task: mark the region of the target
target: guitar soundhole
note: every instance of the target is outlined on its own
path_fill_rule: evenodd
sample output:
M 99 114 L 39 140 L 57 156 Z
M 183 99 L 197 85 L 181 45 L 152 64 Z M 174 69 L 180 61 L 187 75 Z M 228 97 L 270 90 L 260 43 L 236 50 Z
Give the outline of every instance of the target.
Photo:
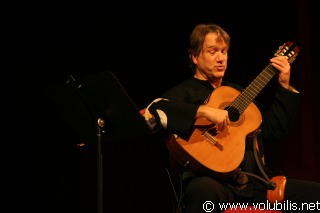
M 229 106 L 224 109 L 228 111 L 229 118 L 231 122 L 235 122 L 239 120 L 240 116 L 240 114 L 238 110 L 237 108 L 236 110 L 236 108 L 232 106 Z
M 235 127 L 242 125 L 245 119 L 245 115 L 237 108 L 233 105 L 231 105 L 231 102 L 224 102 L 219 105 L 220 110 L 221 109 L 223 109 L 228 111 L 229 118 L 231 122 L 230 125 L 230 126 Z

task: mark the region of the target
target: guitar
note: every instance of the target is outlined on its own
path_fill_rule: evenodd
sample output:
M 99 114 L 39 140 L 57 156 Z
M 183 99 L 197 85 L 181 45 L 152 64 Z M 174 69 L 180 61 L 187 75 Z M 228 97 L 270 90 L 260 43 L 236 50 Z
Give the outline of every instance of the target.
M 246 137 L 258 130 L 262 121 L 262 116 L 258 108 L 253 102 L 254 99 L 273 77 L 278 71 L 269 63 L 263 70 L 241 93 L 237 90 L 228 86 L 221 86 L 215 89 L 212 93 L 207 104 L 211 107 L 227 110 L 231 123 L 224 131 L 218 131 L 214 125 L 204 118 L 200 118 L 195 121 L 193 131 L 187 140 L 172 134 L 167 141 L 167 146 L 169 151 L 175 159 L 181 165 L 188 165 L 194 172 L 208 174 L 223 178 L 237 170 L 244 157 Z M 287 56 L 290 63 L 294 61 L 300 49 L 292 42 L 285 42 L 274 55 L 277 56 L 282 55 Z

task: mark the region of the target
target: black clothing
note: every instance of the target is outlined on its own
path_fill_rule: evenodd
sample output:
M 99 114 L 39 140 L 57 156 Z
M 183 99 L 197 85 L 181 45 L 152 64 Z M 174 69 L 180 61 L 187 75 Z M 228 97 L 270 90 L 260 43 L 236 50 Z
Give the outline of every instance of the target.
M 155 116 L 157 123 L 156 129 L 160 129 L 164 122 L 169 133 L 173 133 L 183 137 L 188 137 L 192 130 L 195 120 L 195 116 L 200 105 L 204 104 L 210 100 L 210 96 L 215 89 L 208 81 L 202 80 L 192 77 L 190 77 L 178 85 L 168 90 L 161 96 L 162 100 L 155 102 L 148 108 L 151 114 Z M 183 199 L 181 205 L 185 206 L 184 212 L 203 212 L 203 203 L 206 201 L 211 201 L 215 204 L 229 202 L 261 202 L 266 203 L 266 197 L 264 197 L 266 190 L 258 179 L 249 176 L 249 181 L 246 187 L 240 190 L 235 190 L 227 184 L 215 179 L 211 177 L 195 174 L 189 171 L 186 171 L 187 176 L 184 176 Z M 261 131 L 257 138 L 259 149 L 258 153 L 263 163 L 263 143 L 267 143 L 281 140 L 293 123 L 298 107 L 300 98 L 300 94 L 288 90 L 279 85 L 274 95 L 274 100 L 269 110 L 265 111 L 261 111 L 263 117 L 260 129 Z M 320 201 L 320 184 L 316 183 L 307 183 L 289 179 L 286 191 L 285 198 L 290 200 L 290 202 L 299 202 L 303 201 L 307 202 Z M 261 175 L 253 154 L 254 146 L 252 141 L 248 140 L 246 144 L 246 150 L 243 161 L 240 167 L 242 171 Z M 302 200 L 296 189 L 302 189 L 304 184 L 310 184 L 313 188 L 309 193 L 313 196 L 313 200 Z M 241 91 L 242 87 L 228 82 L 223 82 L 223 85 L 229 86 Z M 311 191 L 317 189 L 319 191 Z M 160 115 L 159 111 L 163 112 Z

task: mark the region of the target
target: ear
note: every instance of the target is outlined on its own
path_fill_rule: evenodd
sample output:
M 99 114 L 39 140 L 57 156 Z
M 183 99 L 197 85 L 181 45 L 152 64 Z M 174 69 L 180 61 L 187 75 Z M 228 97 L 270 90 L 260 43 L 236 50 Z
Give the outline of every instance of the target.
M 198 62 L 197 57 L 193 54 L 192 53 L 191 57 L 194 64 L 198 64 Z

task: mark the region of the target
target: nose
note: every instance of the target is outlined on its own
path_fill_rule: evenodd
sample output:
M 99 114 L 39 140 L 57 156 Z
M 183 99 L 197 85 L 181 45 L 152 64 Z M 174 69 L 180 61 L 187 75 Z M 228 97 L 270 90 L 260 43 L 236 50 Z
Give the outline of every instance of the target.
M 220 51 L 218 52 L 217 53 L 217 58 L 216 56 L 217 60 L 218 61 L 222 61 L 224 57 L 224 54 Z

